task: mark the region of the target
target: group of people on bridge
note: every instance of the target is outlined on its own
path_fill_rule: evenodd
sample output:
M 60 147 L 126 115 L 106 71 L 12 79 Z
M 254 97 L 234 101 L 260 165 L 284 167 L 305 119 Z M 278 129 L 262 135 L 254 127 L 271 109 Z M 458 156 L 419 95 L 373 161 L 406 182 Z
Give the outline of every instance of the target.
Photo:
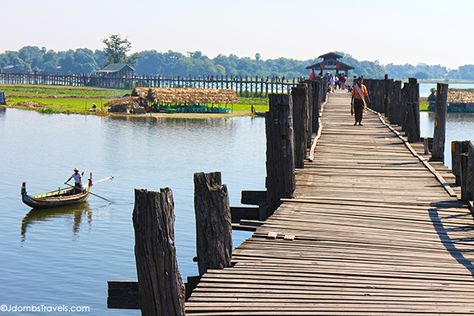
M 354 77 L 352 86 L 347 85 L 347 81 L 346 77 L 343 73 L 335 75 L 327 72 L 324 77 L 327 81 L 328 85 L 328 89 L 327 93 L 333 92 L 335 89 L 339 88 L 343 90 L 347 89 L 352 93 L 351 104 L 351 115 L 353 115 L 355 120 L 354 125 L 362 125 L 363 114 L 367 107 L 370 102 L 370 100 L 366 86 L 363 83 L 363 76 Z M 309 76 L 309 80 L 314 80 L 316 76 L 314 68 Z

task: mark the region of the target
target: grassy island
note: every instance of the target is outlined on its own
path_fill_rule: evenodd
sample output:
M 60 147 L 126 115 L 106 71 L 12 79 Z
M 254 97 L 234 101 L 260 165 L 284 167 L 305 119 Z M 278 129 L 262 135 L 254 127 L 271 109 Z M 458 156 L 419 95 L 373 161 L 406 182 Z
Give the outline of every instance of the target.
M 0 91 L 5 92 L 8 106 L 18 108 L 33 110 L 43 113 L 87 114 L 108 115 L 108 108 L 104 105 L 111 101 L 131 93 L 131 90 L 111 89 L 84 87 L 56 86 L 32 85 L 0 85 Z M 219 117 L 242 116 L 251 115 L 251 106 L 254 105 L 256 112 L 264 112 L 268 110 L 268 98 L 259 98 L 239 97 L 239 102 L 231 105 L 232 113 L 226 114 L 216 114 L 212 113 L 200 114 L 187 113 L 171 114 L 160 113 L 151 115 L 177 117 Z M 96 111 L 91 113 L 92 105 L 96 103 Z

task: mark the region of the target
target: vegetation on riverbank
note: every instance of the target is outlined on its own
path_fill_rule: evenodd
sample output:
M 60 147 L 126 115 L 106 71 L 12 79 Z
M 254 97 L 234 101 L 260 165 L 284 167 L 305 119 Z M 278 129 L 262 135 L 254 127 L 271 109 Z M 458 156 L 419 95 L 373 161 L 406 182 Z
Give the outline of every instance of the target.
M 429 105 L 427 99 L 427 97 L 420 97 L 420 111 L 428 111 L 428 107 Z
M 34 110 L 44 113 L 62 113 L 91 114 L 89 111 L 95 103 L 97 107 L 97 114 L 107 114 L 107 108 L 103 106 L 108 102 L 131 92 L 130 90 L 110 89 L 83 87 L 53 86 L 31 85 L 0 85 L 0 90 L 5 92 L 7 100 L 9 106 L 26 109 Z M 268 111 L 268 98 L 259 98 L 239 97 L 239 103 L 228 105 L 234 112 L 226 116 L 240 116 L 251 115 L 251 106 L 254 105 L 256 112 L 263 112 Z M 216 114 L 203 114 L 208 117 L 217 117 Z M 184 114 L 184 116 L 192 116 L 195 114 Z

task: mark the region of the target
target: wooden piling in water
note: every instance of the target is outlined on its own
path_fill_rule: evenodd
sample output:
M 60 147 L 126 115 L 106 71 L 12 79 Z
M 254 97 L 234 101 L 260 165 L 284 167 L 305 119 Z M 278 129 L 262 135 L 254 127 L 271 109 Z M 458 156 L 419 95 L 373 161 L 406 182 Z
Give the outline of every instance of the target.
M 390 105 L 390 114 L 389 119 L 392 124 L 402 125 L 401 124 L 401 111 L 402 107 L 401 106 L 401 81 L 394 81 L 391 88 Z
M 468 180 L 467 182 L 468 176 L 468 152 L 461 154 L 460 161 L 461 168 L 460 172 L 460 176 L 461 182 L 460 180 L 461 192 L 461 200 L 465 202 L 469 201 L 468 186 L 467 188 Z
M 315 134 L 318 131 L 320 122 L 319 123 L 322 100 L 322 84 L 323 78 L 317 78 L 314 81 L 313 97 L 312 112 L 311 122 L 312 126 L 312 130 Z
M 468 144 L 467 161 L 467 165 L 465 189 L 466 191 L 464 195 L 463 196 L 463 200 L 467 203 L 474 200 L 474 145 L 470 140 Z
M 177 262 L 174 234 L 174 205 L 172 192 L 168 187 L 157 192 L 142 190 L 135 190 L 135 206 L 133 212 L 133 223 L 135 231 L 135 253 L 138 281 L 138 294 L 141 311 L 143 316 L 170 315 L 184 315 L 185 288 L 180 275 Z
M 271 213 L 280 205 L 280 198 L 292 198 L 295 189 L 294 158 L 293 128 L 292 109 L 292 100 L 288 94 L 269 94 L 270 104 L 270 108 L 266 115 L 266 138 L 267 142 L 266 161 L 267 176 L 266 181 L 268 208 Z
M 416 78 L 409 78 L 406 95 L 406 125 L 405 129 L 409 142 L 414 143 L 420 141 L 420 122 L 419 99 L 419 85 L 417 82 Z
M 194 201 L 196 221 L 196 238 L 197 260 L 200 275 L 203 275 L 209 269 L 222 269 L 231 265 L 232 251 L 232 234 L 231 213 L 229 203 L 229 198 L 226 185 L 222 184 L 221 176 L 221 172 L 203 173 L 194 173 L 194 178 L 195 192 Z
M 308 91 L 307 84 L 305 83 L 292 88 L 291 95 L 292 96 L 293 110 L 294 141 L 295 157 L 295 168 L 304 168 L 304 160 L 306 157 L 308 136 L 311 137 L 312 134 L 308 135 L 308 125 L 309 121 L 308 116 Z
M 474 144 L 470 141 L 461 142 L 462 150 L 464 151 L 460 156 L 460 171 L 459 169 L 460 176 L 461 196 L 461 200 L 467 203 L 474 200 Z
M 402 131 L 406 131 L 407 123 L 407 117 L 408 109 L 407 111 L 408 89 L 408 84 L 409 83 L 405 82 L 401 90 L 401 102 L 400 115 L 401 113 L 400 119 L 401 127 Z
M 444 162 L 444 153 L 446 130 L 447 101 L 448 93 L 448 84 L 438 83 L 437 86 L 437 95 L 435 112 L 434 129 L 433 144 L 432 155 L 431 160 L 436 161 L 440 161 Z
M 392 92 L 393 88 L 392 88 L 394 83 L 393 79 L 388 79 L 388 78 L 387 74 L 384 80 L 384 109 L 385 117 L 387 117 L 391 123 L 391 119 L 393 115 L 392 113 L 394 110 L 392 104 Z
M 311 129 L 312 133 L 317 131 L 319 127 L 319 120 L 318 122 L 319 116 L 319 85 L 317 81 L 318 80 L 311 80 L 310 83 L 312 87 L 310 91 L 311 95 L 310 99 L 311 101 L 309 105 L 311 114 L 309 122 L 310 125 L 311 123 Z M 310 147 L 311 140 L 308 140 L 308 144 Z
M 451 142 L 451 155 L 452 167 L 452 171 L 456 179 L 455 182 L 456 185 L 461 185 L 462 159 L 462 154 L 467 152 L 468 150 L 469 141 L 455 141 Z
M 308 120 L 306 124 L 306 132 L 308 136 L 306 139 L 306 147 L 309 148 L 311 147 L 311 136 L 313 132 L 314 132 L 312 123 L 313 111 L 313 107 L 312 105 L 314 101 L 313 100 L 314 94 L 313 90 L 315 87 L 313 83 L 315 81 L 311 80 L 305 80 L 304 82 L 307 86 L 307 99 L 308 105 L 306 111 L 307 109 L 307 118 Z

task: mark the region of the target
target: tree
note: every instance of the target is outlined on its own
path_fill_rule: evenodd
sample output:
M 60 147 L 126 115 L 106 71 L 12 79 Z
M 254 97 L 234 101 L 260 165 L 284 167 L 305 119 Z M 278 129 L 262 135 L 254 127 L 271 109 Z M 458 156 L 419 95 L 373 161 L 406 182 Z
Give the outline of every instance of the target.
M 108 63 L 127 63 L 128 61 L 127 56 L 127 52 L 129 52 L 131 48 L 131 43 L 127 39 L 123 39 L 117 34 L 112 34 L 107 38 L 102 41 L 105 45 L 105 52 L 107 59 Z
M 416 72 L 414 76 L 415 78 L 423 80 L 424 79 L 428 79 L 429 77 L 429 76 L 426 72 L 418 71 L 420 72 Z
M 261 58 L 261 54 L 260 53 L 256 53 L 255 56 L 255 58 L 258 62 Z

